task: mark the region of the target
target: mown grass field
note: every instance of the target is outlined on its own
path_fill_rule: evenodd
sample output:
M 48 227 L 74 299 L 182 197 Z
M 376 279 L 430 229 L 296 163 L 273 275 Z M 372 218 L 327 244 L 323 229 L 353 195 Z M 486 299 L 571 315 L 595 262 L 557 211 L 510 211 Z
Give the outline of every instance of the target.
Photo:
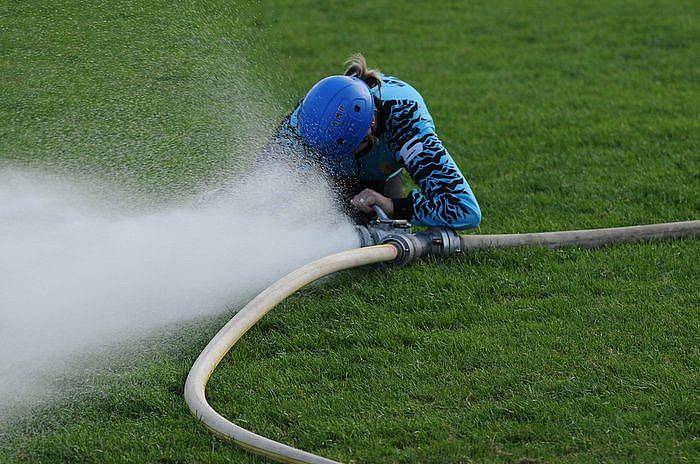
M 468 177 L 485 214 L 480 233 L 554 230 L 697 219 L 700 214 L 700 12 L 693 1 L 431 2 L 320 2 L 279 0 L 256 3 L 82 2 L 0 2 L 0 160 L 86 171 L 163 195 L 176 196 L 234 167 L 237 152 L 243 156 L 320 76 L 340 71 L 345 56 L 362 50 L 372 64 L 411 83 L 424 94 L 443 141 Z M 459 259 L 419 262 L 408 268 L 352 271 L 296 295 L 267 317 L 244 338 L 216 372 L 208 389 L 213 405 L 227 417 L 266 436 L 337 460 L 363 462 L 697 462 L 700 458 L 700 242 L 687 240 L 662 244 L 628 245 L 600 251 L 526 249 L 472 253 Z M 262 462 L 208 434 L 189 414 L 182 397 L 183 381 L 195 357 L 228 315 L 183 326 L 115 381 L 67 405 L 38 411 L 28 426 L 0 438 L 0 462 L 121 462 L 186 463 Z

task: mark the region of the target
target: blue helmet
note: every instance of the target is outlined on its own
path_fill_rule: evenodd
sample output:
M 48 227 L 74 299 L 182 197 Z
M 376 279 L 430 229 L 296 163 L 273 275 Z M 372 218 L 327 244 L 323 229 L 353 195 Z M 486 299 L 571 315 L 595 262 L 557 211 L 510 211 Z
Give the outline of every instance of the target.
M 352 155 L 362 142 L 370 128 L 374 113 L 374 99 L 367 84 L 357 77 L 335 75 L 324 78 L 314 85 L 306 95 L 301 105 L 298 116 L 300 134 L 304 141 L 321 156 L 323 160 L 334 172 L 348 174 L 356 170 L 356 161 Z

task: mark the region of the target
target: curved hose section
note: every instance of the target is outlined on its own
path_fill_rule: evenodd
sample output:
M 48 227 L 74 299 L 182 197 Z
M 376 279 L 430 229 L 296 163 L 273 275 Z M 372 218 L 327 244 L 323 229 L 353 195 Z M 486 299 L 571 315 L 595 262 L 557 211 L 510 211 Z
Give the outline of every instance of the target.
M 579 246 L 587 248 L 597 248 L 618 243 L 627 243 L 669 239 L 687 236 L 700 236 L 700 220 L 624 227 L 553 232 L 513 234 L 479 235 L 464 235 L 460 236 L 461 247 L 463 251 L 488 248 L 498 248 L 522 246 L 545 246 L 551 248 L 556 248 L 566 246 Z
M 304 286 L 320 278 L 338 271 L 369 264 L 392 261 L 396 260 L 400 253 L 400 246 L 395 244 L 386 244 L 354 249 L 328 256 L 301 267 L 276 282 L 253 299 L 226 324 L 209 343 L 196 360 L 186 379 L 184 395 L 191 412 L 217 436 L 233 442 L 247 450 L 283 463 L 338 464 L 333 461 L 274 441 L 241 428 L 220 415 L 208 404 L 205 394 L 206 385 L 214 369 L 237 341 L 262 317 L 287 297 Z M 692 221 L 614 228 L 555 232 L 491 235 L 465 235 L 459 236 L 462 251 L 494 247 L 543 246 L 554 248 L 571 245 L 593 248 L 619 243 L 657 240 L 700 235 L 700 220 Z M 442 243 L 440 239 L 432 237 L 430 243 Z M 432 254 L 426 246 L 426 254 Z
M 226 324 L 207 345 L 195 362 L 188 375 L 185 385 L 184 396 L 190 410 L 210 430 L 217 436 L 233 442 L 247 450 L 284 463 L 300 463 L 331 464 L 336 462 L 331 460 L 279 443 L 246 430 L 234 424 L 219 414 L 208 404 L 205 394 L 206 385 L 214 369 L 233 346 L 252 326 L 279 303 L 302 287 L 320 278 L 338 271 L 369 264 L 391 261 L 397 257 L 397 248 L 392 245 L 380 245 L 355 249 L 331 255 L 308 264 L 290 273 L 273 284 L 253 299 Z

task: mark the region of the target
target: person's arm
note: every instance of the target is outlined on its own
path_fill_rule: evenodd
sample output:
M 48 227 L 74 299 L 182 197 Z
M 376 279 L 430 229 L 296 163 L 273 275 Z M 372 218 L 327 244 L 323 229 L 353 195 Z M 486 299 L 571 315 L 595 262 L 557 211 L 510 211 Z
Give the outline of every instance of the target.
M 476 228 L 481 222 L 481 211 L 471 188 L 458 167 L 437 136 L 431 120 L 423 116 L 418 102 L 408 100 L 395 103 L 391 116 L 387 122 L 387 140 L 398 158 L 419 188 L 412 190 L 406 198 L 394 200 L 394 218 L 410 219 L 416 225 L 449 227 L 459 229 Z
M 303 143 L 296 129 L 296 118 L 301 102 L 300 102 L 293 111 L 288 114 L 280 123 L 260 154 L 256 158 L 256 162 L 269 162 L 272 160 L 287 161 L 292 154 L 298 154 L 303 147 Z

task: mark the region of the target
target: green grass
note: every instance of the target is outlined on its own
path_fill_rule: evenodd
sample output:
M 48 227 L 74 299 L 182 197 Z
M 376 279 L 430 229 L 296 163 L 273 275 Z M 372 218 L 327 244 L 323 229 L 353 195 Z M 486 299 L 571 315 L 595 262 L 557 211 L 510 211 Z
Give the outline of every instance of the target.
M 469 179 L 485 214 L 481 233 L 551 230 L 695 219 L 700 216 L 700 15 L 694 2 L 519 2 L 434 2 L 423 8 L 416 2 L 277 1 L 229 6 L 225 3 L 96 2 L 90 7 L 68 2 L 0 2 L 0 157 L 14 164 L 47 165 L 108 175 L 148 191 L 175 196 L 238 165 L 237 161 L 320 76 L 338 71 L 344 57 L 359 49 L 373 64 L 414 84 L 426 98 L 442 139 Z M 254 328 L 218 368 L 208 389 L 212 404 L 228 418 L 264 435 L 338 460 L 364 462 L 691 462 L 700 460 L 700 325 L 700 243 L 688 240 L 654 245 L 628 245 L 600 251 L 529 249 L 479 252 L 458 259 L 419 262 L 407 268 L 351 271 L 291 298 Z M 182 397 L 182 383 L 197 353 L 228 315 L 178 328 L 118 377 L 73 401 L 37 412 L 37 417 L 0 440 L 0 462 L 260 462 L 255 458 L 209 435 L 188 413 Z M 247 104 L 256 109 L 254 118 L 244 111 Z

